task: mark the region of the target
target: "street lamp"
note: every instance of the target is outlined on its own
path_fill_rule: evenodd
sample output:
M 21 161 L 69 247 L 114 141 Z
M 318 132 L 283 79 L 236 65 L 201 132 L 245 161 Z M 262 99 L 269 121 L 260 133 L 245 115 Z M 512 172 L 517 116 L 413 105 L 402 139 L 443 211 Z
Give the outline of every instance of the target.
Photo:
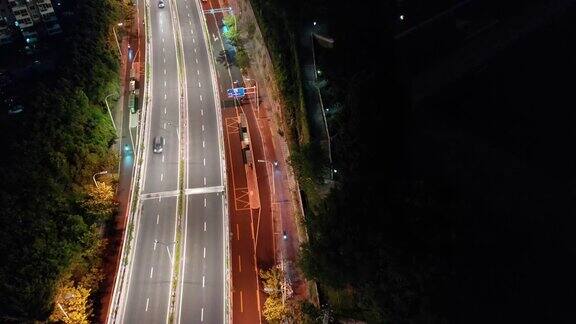
M 116 132 L 117 130 L 117 129 L 113 118 L 111 112 L 107 99 L 111 96 L 116 94 L 114 93 L 112 93 L 105 97 L 105 101 L 109 115 L 111 119 L 114 128 Z
M 246 80 L 251 81 L 255 82 L 254 83 L 254 85 L 256 89 L 256 93 L 257 107 L 257 113 L 258 117 L 260 117 L 259 110 L 259 103 L 258 88 L 257 81 L 255 80 L 249 79 L 251 78 L 246 78 Z
M 265 160 L 259 159 L 258 162 L 263 163 L 270 163 L 270 166 L 272 170 L 272 183 L 273 197 L 275 197 L 275 182 L 274 177 L 275 179 L 274 172 L 274 168 L 271 162 L 267 160 Z M 277 165 L 277 161 L 276 162 L 275 160 L 274 165 Z
M 116 26 L 113 26 L 113 31 L 117 45 L 120 56 L 121 58 L 122 54 L 121 49 L 119 43 L 117 35 L 116 30 L 115 31 Z M 123 27 L 123 22 L 119 22 L 118 24 L 117 22 L 117 26 L 121 27 L 122 25 Z
M 160 244 L 165 245 L 166 249 L 167 250 L 170 262 L 172 263 L 172 259 L 170 251 L 168 246 L 177 243 L 175 242 L 168 242 L 168 243 L 160 241 L 156 239 L 154 241 L 154 250 L 156 246 L 156 244 Z
M 97 174 L 98 175 L 101 175 L 106 174 L 109 172 L 105 170 L 106 171 L 102 171 L 94 174 L 93 176 L 93 180 L 96 187 L 98 188 L 98 183 L 97 183 L 95 178 Z
M 68 320 L 69 318 L 69 317 L 67 313 L 58 301 L 57 304 L 58 305 L 60 309 L 63 313 Z

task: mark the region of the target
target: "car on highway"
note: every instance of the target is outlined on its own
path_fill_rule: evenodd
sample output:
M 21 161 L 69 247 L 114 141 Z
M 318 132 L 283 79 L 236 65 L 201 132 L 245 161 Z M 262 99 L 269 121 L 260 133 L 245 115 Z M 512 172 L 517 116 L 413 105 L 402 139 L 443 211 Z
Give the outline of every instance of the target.
M 163 137 L 161 136 L 157 136 L 154 138 L 153 147 L 153 152 L 155 153 L 159 153 L 163 152 L 163 147 L 165 143 L 165 141 Z
M 165 6 L 165 4 L 163 0 L 160 0 L 158 4 L 159 9 L 160 8 L 164 8 Z

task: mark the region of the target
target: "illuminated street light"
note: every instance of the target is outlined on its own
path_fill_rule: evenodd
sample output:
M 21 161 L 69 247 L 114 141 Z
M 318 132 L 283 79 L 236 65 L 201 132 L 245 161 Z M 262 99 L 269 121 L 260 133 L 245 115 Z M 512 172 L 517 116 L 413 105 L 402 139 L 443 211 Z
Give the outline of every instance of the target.
M 254 82 L 254 85 L 256 89 L 256 93 L 257 109 L 257 114 L 259 118 L 260 116 L 259 103 L 258 88 L 257 81 L 249 78 L 245 78 L 245 80 L 252 81 Z
M 400 21 L 401 19 L 403 22 L 404 18 L 404 15 L 400 15 L 399 19 L 400 17 Z
M 272 170 L 272 188 L 274 198 L 275 196 L 275 182 L 274 177 L 275 179 L 274 172 L 274 167 L 275 166 L 277 166 L 277 161 L 275 161 L 273 167 L 273 165 L 270 161 L 266 160 L 259 159 L 258 162 L 263 163 L 270 163 L 270 166 Z
M 315 27 L 317 23 L 316 22 L 315 20 L 313 23 L 313 24 Z
M 101 175 L 106 174 L 109 172 L 105 170 L 106 171 L 102 171 L 94 174 L 93 176 L 93 180 L 96 187 L 98 188 L 98 183 L 97 183 L 95 178 L 97 175 Z
M 113 26 L 113 31 L 117 45 L 120 56 L 121 58 L 122 54 L 121 49 L 119 43 L 116 31 L 116 26 Z M 123 22 L 119 22 L 118 24 L 117 22 L 117 26 L 121 27 L 122 25 L 123 27 Z
M 111 96 L 116 94 L 114 93 L 112 93 L 105 97 L 105 101 L 109 115 L 111 119 L 113 126 L 116 132 L 117 129 L 113 118 L 111 112 L 107 99 Z

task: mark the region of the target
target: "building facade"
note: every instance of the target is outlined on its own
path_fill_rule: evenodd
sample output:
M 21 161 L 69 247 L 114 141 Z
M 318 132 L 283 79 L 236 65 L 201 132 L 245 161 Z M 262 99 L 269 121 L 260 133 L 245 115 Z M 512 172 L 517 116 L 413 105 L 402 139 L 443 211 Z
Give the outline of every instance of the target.
M 28 46 L 33 46 L 39 39 L 42 35 L 54 35 L 62 32 L 51 1 L 49 0 L 0 0 L 0 45 L 12 42 L 20 34 Z

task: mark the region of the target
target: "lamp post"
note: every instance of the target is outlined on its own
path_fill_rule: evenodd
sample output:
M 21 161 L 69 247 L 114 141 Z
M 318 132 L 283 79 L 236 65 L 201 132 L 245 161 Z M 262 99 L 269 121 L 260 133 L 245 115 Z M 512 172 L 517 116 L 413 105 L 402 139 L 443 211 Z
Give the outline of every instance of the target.
M 101 175 L 106 174 L 109 172 L 105 170 L 106 171 L 102 171 L 94 174 L 93 176 L 93 180 L 96 187 L 98 188 L 98 183 L 97 183 L 95 178 L 97 175 Z
M 116 132 L 117 130 L 117 129 L 113 118 L 111 112 L 107 99 L 111 96 L 116 94 L 114 93 L 112 93 L 105 97 L 105 101 L 109 115 L 111 119 L 114 128 Z
M 119 43 L 116 31 L 116 26 L 113 26 L 113 31 L 117 45 L 120 56 L 121 58 L 122 54 L 121 49 Z M 122 25 L 123 27 L 123 23 L 121 22 L 117 23 L 117 26 L 121 27 Z
M 169 256 L 170 263 L 172 263 L 172 259 L 170 251 L 168 246 L 177 243 L 175 242 L 168 242 L 168 243 L 160 241 L 156 239 L 155 239 L 154 244 L 154 248 L 155 250 L 156 244 L 161 244 L 165 246 L 168 253 L 168 258 Z
M 263 163 L 269 163 L 272 171 L 272 185 L 273 197 L 275 197 L 275 182 L 274 177 L 275 179 L 274 173 L 274 169 L 273 165 L 270 161 L 266 160 L 259 159 L 258 162 Z M 275 160 L 274 165 L 277 165 L 277 163 Z
M 69 318 L 69 317 L 67 313 L 58 301 L 57 304 L 58 305 L 60 309 L 63 313 L 68 320 Z
M 249 79 L 251 78 L 246 78 L 246 80 L 255 82 L 254 83 L 254 87 L 256 88 L 256 93 L 257 109 L 257 113 L 258 117 L 260 117 L 259 110 L 259 103 L 258 88 L 257 81 L 255 80 Z

